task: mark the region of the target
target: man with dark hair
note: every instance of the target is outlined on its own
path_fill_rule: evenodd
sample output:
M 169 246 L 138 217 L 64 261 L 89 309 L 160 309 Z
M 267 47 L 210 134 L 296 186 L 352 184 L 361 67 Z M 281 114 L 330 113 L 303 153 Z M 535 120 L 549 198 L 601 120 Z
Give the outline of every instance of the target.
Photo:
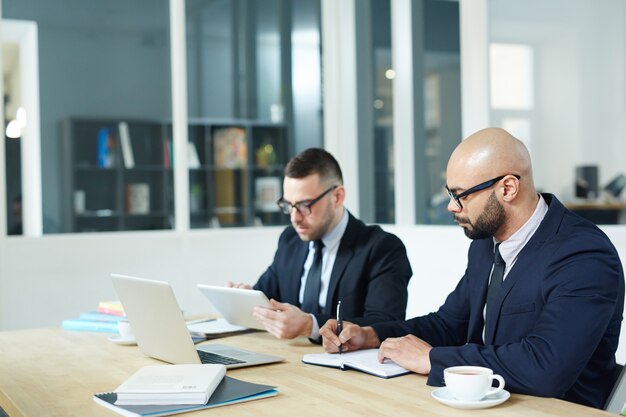
M 505 379 L 507 390 L 518 393 L 558 398 L 596 407 L 603 407 L 613 385 L 616 368 L 615 354 L 618 344 L 624 306 L 624 275 L 618 254 L 606 235 L 594 225 L 567 210 L 554 195 L 537 193 L 533 181 L 530 155 L 524 144 L 502 129 L 489 128 L 477 132 L 460 143 L 450 157 L 447 168 L 448 209 L 468 237 L 472 239 L 465 274 L 437 312 L 405 321 L 381 323 L 366 327 L 345 323 L 340 336 L 336 335 L 337 323 L 329 320 L 320 331 L 326 351 L 336 352 L 341 344 L 344 351 L 379 347 L 379 361 L 386 357 L 415 372 L 429 375 L 427 384 L 442 386 L 444 368 L 460 365 L 472 365 L 490 368 Z
M 289 339 L 304 335 L 316 341 L 319 337 L 319 327 L 336 314 L 337 303 L 341 301 L 343 315 L 349 321 L 365 325 L 404 318 L 407 301 L 407 286 L 412 273 L 404 245 L 397 237 L 384 231 L 378 226 L 367 226 L 344 209 L 345 192 L 341 170 L 334 156 L 322 149 L 310 148 L 297 155 L 288 162 L 284 171 L 283 196 L 277 203 L 283 212 L 290 215 L 291 223 L 280 236 L 274 261 L 252 288 L 263 291 L 271 299 L 272 309 L 255 308 L 255 316 L 269 332 L 279 338 Z M 251 288 L 248 284 L 227 284 L 242 288 Z

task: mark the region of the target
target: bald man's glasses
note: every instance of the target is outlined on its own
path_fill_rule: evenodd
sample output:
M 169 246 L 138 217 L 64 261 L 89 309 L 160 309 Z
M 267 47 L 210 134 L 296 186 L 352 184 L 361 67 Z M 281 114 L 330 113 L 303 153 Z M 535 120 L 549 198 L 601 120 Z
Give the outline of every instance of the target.
M 281 197 L 282 198 L 276 202 L 282 212 L 287 215 L 291 214 L 292 209 L 296 209 L 301 215 L 306 216 L 311 214 L 311 207 L 329 193 L 333 190 L 339 186 L 335 185 L 327 189 L 321 194 L 317 197 L 311 200 L 307 200 L 294 203 L 293 204 Z
M 459 209 L 463 209 L 462 202 L 459 200 L 471 194 L 487 189 L 491 187 L 504 178 L 509 175 L 512 175 L 518 179 L 518 180 L 522 178 L 518 175 L 512 174 L 508 174 L 506 175 L 500 176 L 484 182 L 470 188 L 463 192 L 456 194 L 449 189 L 447 185 L 445 187 L 447 191 L 450 198 L 454 200 Z

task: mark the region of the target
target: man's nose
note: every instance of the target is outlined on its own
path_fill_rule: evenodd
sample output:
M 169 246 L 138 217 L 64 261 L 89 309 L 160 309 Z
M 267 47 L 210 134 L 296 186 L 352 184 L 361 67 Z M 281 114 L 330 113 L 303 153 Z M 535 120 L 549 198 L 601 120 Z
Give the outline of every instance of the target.
M 462 210 L 454 199 L 455 198 L 450 197 L 449 202 L 447 206 L 447 210 L 452 213 L 458 213 Z
M 292 222 L 298 221 L 302 219 L 303 217 L 299 210 L 298 210 L 294 207 L 292 207 L 291 210 L 290 217 Z

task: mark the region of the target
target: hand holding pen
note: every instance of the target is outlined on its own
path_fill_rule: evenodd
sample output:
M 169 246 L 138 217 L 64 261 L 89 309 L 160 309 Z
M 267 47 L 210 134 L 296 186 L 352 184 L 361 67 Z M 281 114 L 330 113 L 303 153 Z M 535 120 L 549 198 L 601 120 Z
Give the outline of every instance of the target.
M 341 333 L 343 329 L 343 323 L 341 305 L 341 301 L 338 301 L 337 310 L 337 335 L 338 337 Z M 342 345 L 340 344 L 338 348 L 338 353 L 342 355 Z

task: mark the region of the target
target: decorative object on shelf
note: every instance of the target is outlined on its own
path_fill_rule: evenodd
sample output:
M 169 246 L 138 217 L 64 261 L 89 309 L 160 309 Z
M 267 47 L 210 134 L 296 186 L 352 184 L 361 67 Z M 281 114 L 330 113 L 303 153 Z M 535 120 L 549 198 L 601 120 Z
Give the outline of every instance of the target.
M 202 210 L 203 194 L 203 190 L 201 184 L 193 184 L 190 189 L 190 213 L 196 213 Z
M 150 186 L 146 183 L 133 183 L 127 185 L 127 211 L 131 214 L 148 214 L 150 211 Z
M 118 128 L 121 146 L 123 160 L 125 169 L 129 169 L 134 168 L 134 156 L 131 143 L 128 124 L 125 122 L 121 122 L 118 124 Z
M 216 129 L 213 134 L 214 148 L 214 162 L 216 167 L 225 168 L 240 168 L 247 165 L 247 159 L 248 149 L 246 139 L 246 132 L 243 128 L 235 127 L 229 127 Z
M 74 213 L 77 214 L 81 214 L 85 212 L 86 206 L 86 195 L 85 190 L 74 190 Z
M 276 153 L 272 144 L 265 144 L 256 149 L 255 156 L 255 162 L 257 166 L 262 167 L 267 167 L 276 163 Z
M 276 203 L 281 195 L 281 179 L 278 177 L 259 177 L 255 179 L 255 207 L 257 210 L 269 212 L 278 212 L 279 209 Z

